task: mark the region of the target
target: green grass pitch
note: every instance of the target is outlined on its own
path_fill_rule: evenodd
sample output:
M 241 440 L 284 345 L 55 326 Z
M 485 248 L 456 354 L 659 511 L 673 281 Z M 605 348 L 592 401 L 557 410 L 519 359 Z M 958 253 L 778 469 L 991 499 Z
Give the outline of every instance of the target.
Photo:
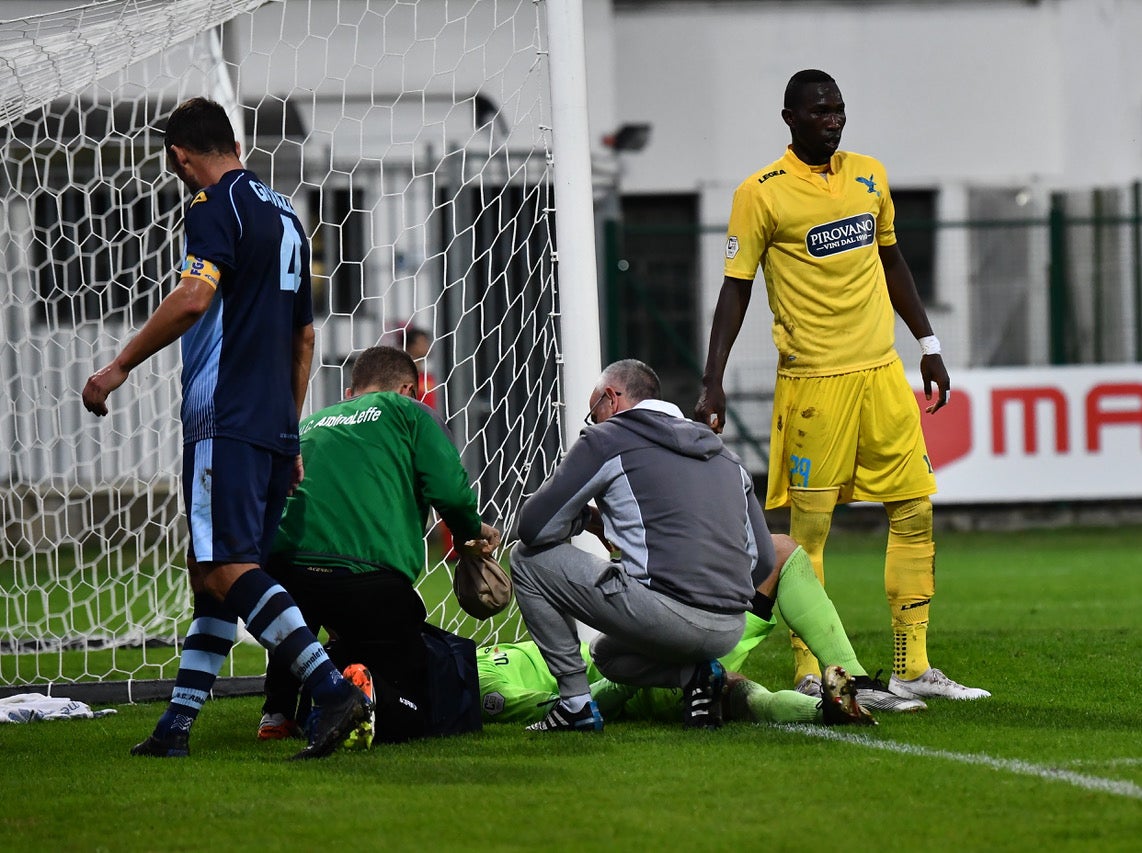
M 1142 528 L 939 534 L 930 657 L 953 678 L 992 690 L 993 698 L 974 703 L 932 702 L 924 715 L 881 716 L 876 729 L 798 729 L 731 724 L 712 734 L 652 723 L 612 722 L 601 735 L 528 735 L 512 725 L 489 726 L 479 735 L 414 743 L 299 764 L 285 760 L 299 745 L 254 740 L 260 701 L 255 697 L 210 701 L 191 736 L 192 756 L 182 761 L 131 758 L 127 749 L 149 732 L 161 706 L 124 706 L 105 719 L 0 726 L 0 849 L 7 851 L 74 850 L 295 850 L 340 849 L 429 850 L 714 850 L 1124 851 L 1142 848 Z M 891 649 L 882 579 L 883 535 L 835 532 L 826 559 L 829 588 L 866 668 L 889 668 Z M 746 673 L 772 687 L 789 685 L 793 669 L 780 631 L 751 655 Z

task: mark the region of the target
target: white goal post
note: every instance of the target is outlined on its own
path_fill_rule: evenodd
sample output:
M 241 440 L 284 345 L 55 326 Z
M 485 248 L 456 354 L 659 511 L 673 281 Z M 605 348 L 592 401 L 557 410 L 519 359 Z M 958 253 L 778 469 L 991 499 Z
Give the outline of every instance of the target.
M 184 190 L 167 170 L 157 125 L 184 98 L 204 94 L 226 104 L 242 140 L 246 164 L 295 203 L 312 236 L 317 347 L 307 412 L 339 400 L 353 355 L 378 342 L 401 345 L 404 328 L 422 328 L 432 340 L 425 366 L 437 381 L 436 400 L 478 488 L 484 518 L 510 531 L 523 498 L 549 474 L 577 430 L 578 409 L 599 371 L 599 335 L 581 4 L 575 0 L 108 0 L 0 24 L 0 528 L 0 694 L 43 688 L 78 697 L 86 684 L 113 685 L 103 702 L 162 695 L 175 663 L 191 612 L 177 475 L 180 456 L 178 347 L 170 347 L 133 372 L 103 420 L 84 413 L 79 394 L 86 377 L 137 331 L 175 281 Z M 516 608 L 485 623 L 462 617 L 449 596 L 451 568 L 436 530 L 428 532 L 425 553 L 433 558 L 420 587 L 433 620 L 479 641 L 516 639 L 522 630 Z M 232 664 L 225 676 L 258 676 L 258 667 Z

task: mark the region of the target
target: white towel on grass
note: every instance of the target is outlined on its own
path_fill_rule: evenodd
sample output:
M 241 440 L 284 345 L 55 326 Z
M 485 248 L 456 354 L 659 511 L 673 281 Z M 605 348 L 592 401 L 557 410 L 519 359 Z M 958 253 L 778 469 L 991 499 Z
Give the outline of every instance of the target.
M 51 697 L 37 693 L 23 693 L 0 699 L 0 723 L 25 723 L 34 721 L 83 718 L 87 719 L 101 717 L 117 713 L 115 709 L 108 709 L 93 711 L 87 704 L 62 697 Z

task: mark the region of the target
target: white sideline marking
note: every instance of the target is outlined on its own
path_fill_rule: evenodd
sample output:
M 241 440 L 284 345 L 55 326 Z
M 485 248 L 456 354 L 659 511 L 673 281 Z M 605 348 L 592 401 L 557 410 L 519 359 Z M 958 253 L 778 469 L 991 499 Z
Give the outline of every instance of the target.
M 1108 779 L 1040 765 L 1016 759 L 1001 759 L 982 754 L 958 753 L 891 741 L 877 740 L 867 736 L 837 732 L 833 729 L 803 724 L 786 724 L 777 727 L 809 736 L 836 741 L 840 741 L 879 750 L 919 756 L 939 758 L 967 764 L 979 765 L 998 770 L 1055 781 L 1061 781 L 1087 790 L 1098 791 L 1142 800 L 1142 787 L 1129 781 Z
M 1142 758 L 1111 758 L 1109 759 L 1076 759 L 1065 762 L 1069 766 L 1136 766 L 1142 765 Z

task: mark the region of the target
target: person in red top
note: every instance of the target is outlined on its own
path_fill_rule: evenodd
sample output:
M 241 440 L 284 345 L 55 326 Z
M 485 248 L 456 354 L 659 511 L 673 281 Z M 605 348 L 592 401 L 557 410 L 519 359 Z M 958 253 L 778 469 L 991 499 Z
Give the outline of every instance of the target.
M 439 412 L 436 402 L 436 395 L 435 391 L 437 384 L 435 377 L 428 371 L 426 359 L 431 343 L 428 333 L 422 327 L 408 326 L 402 330 L 403 342 L 403 348 L 413 359 L 417 363 L 418 371 L 418 378 L 417 399 Z
M 418 371 L 418 383 L 415 397 L 433 410 L 443 415 L 437 404 L 436 397 L 437 380 L 428 369 L 426 360 L 431 344 L 430 336 L 424 328 L 406 324 L 399 332 L 402 348 L 416 363 Z M 439 526 L 442 548 L 446 559 L 457 560 L 458 556 L 451 533 L 446 524 L 440 519 Z
M 397 332 L 397 337 L 404 352 L 408 353 L 417 364 L 417 399 L 429 408 L 443 416 L 444 412 L 436 405 L 436 379 L 428 369 L 428 348 L 432 346 L 432 338 L 428 338 L 428 332 L 416 325 L 406 325 Z M 441 520 L 439 524 L 440 528 L 440 540 L 445 560 L 455 560 L 459 559 L 449 526 Z

